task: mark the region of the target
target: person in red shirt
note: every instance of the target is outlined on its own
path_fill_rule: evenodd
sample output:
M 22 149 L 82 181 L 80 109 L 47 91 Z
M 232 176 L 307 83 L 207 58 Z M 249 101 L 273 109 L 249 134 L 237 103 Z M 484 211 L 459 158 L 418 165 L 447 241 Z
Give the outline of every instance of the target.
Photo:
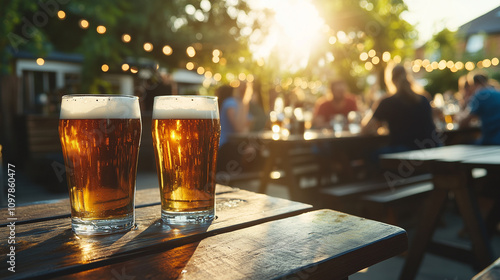
M 348 113 L 352 111 L 357 111 L 357 105 L 355 99 L 348 92 L 348 88 L 345 82 L 346 81 L 338 80 L 330 83 L 331 96 L 319 99 L 316 103 L 313 114 L 313 127 L 318 128 L 331 128 L 330 122 L 334 117 L 334 116 L 339 114 L 347 118 Z

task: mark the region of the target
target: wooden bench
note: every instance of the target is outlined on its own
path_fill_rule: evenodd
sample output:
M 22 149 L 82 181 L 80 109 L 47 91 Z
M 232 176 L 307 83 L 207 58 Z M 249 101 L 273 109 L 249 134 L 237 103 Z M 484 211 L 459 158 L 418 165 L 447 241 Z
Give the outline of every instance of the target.
M 340 211 L 358 215 L 363 215 L 362 198 L 365 195 L 388 190 L 395 189 L 412 184 L 424 182 L 429 182 L 433 177 L 429 174 L 421 174 L 396 180 L 390 182 L 383 178 L 381 178 L 365 181 L 355 182 L 334 186 L 323 188 L 318 192 L 323 206 L 331 208 Z
M 410 184 L 399 188 L 363 196 L 362 200 L 364 217 L 378 220 L 395 225 L 401 225 L 399 219 L 399 218 L 402 213 L 409 212 L 413 213 L 418 207 L 433 188 L 432 182 L 420 182 L 418 183 Z

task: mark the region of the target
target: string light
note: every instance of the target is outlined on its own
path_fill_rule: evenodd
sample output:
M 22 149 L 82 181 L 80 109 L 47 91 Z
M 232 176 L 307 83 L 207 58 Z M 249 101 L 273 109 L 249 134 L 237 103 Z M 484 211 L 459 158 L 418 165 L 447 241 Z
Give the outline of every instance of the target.
M 360 60 L 362 61 L 366 61 L 368 58 L 368 53 L 364 52 L 360 54 Z
M 135 74 L 138 73 L 138 68 L 134 66 L 135 67 L 131 67 L 130 69 L 131 73 Z
M 373 64 L 370 62 L 366 62 L 365 65 L 365 69 L 369 71 L 373 69 Z
M 147 42 L 143 44 L 143 47 L 146 52 L 151 52 L 153 49 L 153 45 L 151 43 Z
M 391 54 L 387 51 L 385 52 L 384 52 L 382 56 L 382 60 L 385 62 L 388 62 L 390 60 L 391 56 Z
M 431 61 L 428 59 L 416 59 L 412 61 L 406 61 L 405 64 L 412 69 L 414 73 L 420 72 L 422 68 L 429 72 L 436 70 L 444 70 L 447 68 L 454 72 L 464 69 L 471 71 L 476 68 L 486 68 L 494 66 L 498 66 L 500 62 L 498 57 L 490 58 L 486 58 L 480 61 L 475 62 L 469 61 L 465 63 L 460 61 L 455 62 L 451 60 Z M 401 63 L 402 59 L 398 54 L 394 56 L 388 51 L 384 51 L 381 56 L 377 56 L 377 51 L 370 49 L 369 51 L 360 53 L 359 59 L 364 62 L 364 69 L 370 71 L 378 64 L 382 61 L 387 63 L 391 60 L 396 63 Z M 213 72 L 206 70 L 203 66 L 198 66 L 195 71 L 200 75 L 204 75 L 207 80 L 212 78 L 216 81 L 220 81 L 222 77 L 220 73 L 211 74 Z M 222 57 L 222 51 L 215 48 L 212 52 L 212 63 L 218 63 L 223 66 L 227 63 L 226 59 Z M 191 58 L 196 56 L 196 49 L 192 46 L 186 47 L 186 55 Z M 133 74 L 138 73 L 138 67 L 131 67 L 127 64 L 122 64 L 122 70 L 126 71 L 130 70 Z M 237 79 L 232 79 L 232 81 L 238 80 L 242 81 L 247 80 L 253 80 L 253 76 L 240 73 Z M 168 56 L 173 54 L 172 46 L 166 45 L 162 49 L 163 53 Z M 80 28 L 87 29 L 90 25 L 89 21 L 85 19 L 80 19 L 79 24 Z M 142 45 L 145 51 L 150 52 L 153 50 L 153 43 L 146 42 Z M 127 43 L 131 42 L 131 36 L 125 32 L 121 37 L 122 42 Z M 105 26 L 100 25 L 95 28 L 99 34 L 105 34 L 107 30 Z M 66 13 L 60 9 L 57 13 L 58 18 L 62 20 L 66 18 Z M 337 36 L 330 36 L 327 41 L 332 45 L 337 43 Z M 186 69 L 191 70 L 195 70 L 195 65 L 193 61 L 186 63 Z M 256 60 L 257 65 L 261 67 L 266 63 L 262 57 Z M 109 65 L 103 64 L 100 69 L 104 72 L 109 71 Z M 37 65 L 42 65 L 46 62 L 41 58 L 36 59 Z M 316 86 L 311 82 L 305 87 L 313 89 Z M 303 88 L 307 82 L 298 85 Z M 358 50 L 361 51 L 363 47 L 358 45 Z M 358 66 L 361 70 L 363 66 Z
M 219 81 L 222 79 L 222 75 L 219 73 L 215 73 L 213 77 L 214 80 L 218 82 Z
M 57 14 L 58 18 L 62 20 L 66 18 L 66 13 L 64 11 L 60 10 L 59 10 Z
M 475 67 L 474 63 L 469 61 L 465 63 L 465 69 L 469 71 L 472 71 Z
M 79 26 L 83 29 L 87 29 L 89 26 L 89 22 L 87 20 L 83 19 L 81 19 L 79 23 Z
M 196 51 L 195 51 L 194 47 L 190 46 L 186 49 L 186 54 L 190 57 L 192 58 L 193 57 L 196 55 Z
M 172 54 L 173 53 L 173 49 L 168 45 L 165 45 L 162 50 L 164 54 L 168 56 Z
M 446 67 L 446 62 L 445 60 L 441 60 L 438 64 L 438 69 L 440 70 L 444 70 Z
M 37 65 L 41 66 L 44 65 L 45 61 L 43 58 L 38 58 L 36 61 Z
M 491 60 L 489 59 L 484 59 L 483 61 L 483 65 L 486 69 L 487 68 L 491 66 Z
M 131 40 L 131 36 L 128 34 L 123 34 L 122 37 L 122 41 L 125 43 L 129 43 Z
M 106 27 L 102 25 L 98 25 L 96 29 L 99 34 L 104 34 L 106 31 Z

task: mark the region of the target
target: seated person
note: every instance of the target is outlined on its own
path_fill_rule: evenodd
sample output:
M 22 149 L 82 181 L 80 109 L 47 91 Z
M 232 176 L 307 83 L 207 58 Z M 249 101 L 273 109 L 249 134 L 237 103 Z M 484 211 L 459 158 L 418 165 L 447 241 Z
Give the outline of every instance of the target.
M 217 172 L 223 172 L 230 173 L 242 170 L 242 160 L 246 151 L 236 144 L 229 141 L 229 135 L 233 133 L 242 133 L 249 132 L 252 117 L 249 113 L 249 108 L 253 93 L 253 86 L 249 83 L 235 90 L 227 84 L 218 88 L 216 94 L 219 99 L 219 109 L 221 128 L 220 140 L 217 161 Z
M 485 145 L 500 145 L 500 92 L 493 87 L 489 82 L 488 77 L 482 74 L 475 74 L 469 83 L 473 94 L 469 101 L 464 113 L 460 121 L 460 127 L 467 127 L 476 116 L 481 120 L 481 137 L 479 140 L 478 144 Z
M 363 121 L 362 133 L 366 134 L 375 133 L 383 122 L 387 123 L 389 131 L 390 145 L 382 150 L 378 151 L 378 154 L 411 150 L 433 147 L 443 145 L 437 136 L 436 129 L 433 119 L 433 115 L 429 100 L 424 95 L 417 93 L 413 84 L 405 69 L 402 65 L 397 65 L 392 69 L 390 81 L 386 81 L 391 95 L 381 100 L 379 105 L 375 110 L 372 116 L 368 116 Z
M 357 105 L 355 99 L 348 93 L 348 89 L 347 84 L 343 81 L 339 80 L 331 83 L 330 86 L 330 90 L 332 94 L 330 97 L 322 98 L 318 99 L 314 108 L 313 115 L 312 126 L 315 128 L 331 128 L 330 121 L 337 115 L 343 115 L 346 119 L 349 112 L 353 111 L 357 111 Z

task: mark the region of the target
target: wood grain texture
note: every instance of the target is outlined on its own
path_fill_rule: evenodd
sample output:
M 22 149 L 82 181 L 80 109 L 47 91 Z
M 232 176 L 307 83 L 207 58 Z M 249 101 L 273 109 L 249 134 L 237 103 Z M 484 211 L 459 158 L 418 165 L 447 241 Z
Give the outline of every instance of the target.
M 136 209 L 136 219 L 137 229 L 129 232 L 97 237 L 79 237 L 73 234 L 70 228 L 70 218 L 62 218 L 16 226 L 16 257 L 21 264 L 12 279 L 18 279 L 68 273 L 85 270 L 94 267 L 176 247 L 201 240 L 205 237 L 238 229 L 304 212 L 311 209 L 310 205 L 299 203 L 241 190 L 232 191 L 226 187 L 216 196 L 217 206 L 216 214 L 218 218 L 210 225 L 186 227 L 181 229 L 173 229 L 161 223 L 160 216 L 160 205 L 150 206 Z M 8 245 L 4 238 L 0 243 L 0 270 L 7 271 L 6 256 Z M 7 236 L 9 229 L 4 227 L 0 229 L 0 235 Z M 0 278 L 8 276 L 3 274 Z
M 210 237 L 198 242 L 189 244 L 163 252 L 149 255 L 144 255 L 137 259 L 130 260 L 58 278 L 59 279 L 109 279 L 120 275 L 129 279 L 198 279 L 202 280 L 211 279 L 343 279 L 357 271 L 405 251 L 407 247 L 406 232 L 400 228 L 330 210 L 319 210 Z
M 46 220 L 69 217 L 71 214 L 69 198 L 66 199 L 62 199 L 49 201 L 43 201 L 40 203 L 25 205 L 16 207 L 16 218 L 18 219 L 15 224 L 21 224 L 44 221 Z M 160 201 L 159 188 L 150 188 L 136 191 L 135 207 L 138 208 L 154 205 L 159 205 Z M 236 191 L 237 189 L 222 185 L 216 185 L 216 194 Z M 1 215 L 7 215 L 7 211 L 2 211 L 1 207 L 0 210 L 3 214 Z M 1 223 L 0 227 L 4 227 L 9 223 Z M 2 221 L 6 221 L 5 217 Z

